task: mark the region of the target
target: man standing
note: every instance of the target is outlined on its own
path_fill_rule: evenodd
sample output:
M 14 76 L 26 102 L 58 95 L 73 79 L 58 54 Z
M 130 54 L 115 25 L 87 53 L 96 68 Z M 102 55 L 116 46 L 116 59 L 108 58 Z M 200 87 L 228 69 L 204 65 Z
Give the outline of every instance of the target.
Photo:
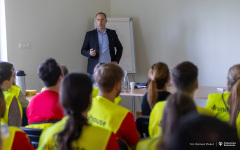
M 117 64 L 118 64 L 121 58 L 123 48 L 121 43 L 119 40 L 115 30 L 106 29 L 106 22 L 107 24 L 106 14 L 102 12 L 100 12 L 96 14 L 95 20 L 97 27 L 97 28 L 93 30 L 86 33 L 85 39 L 81 50 L 81 54 L 87 57 L 88 57 L 88 64 L 87 71 L 90 75 L 90 76 L 93 81 L 92 74 L 93 76 L 93 71 L 95 67 L 98 63 L 107 62 L 113 62 Z M 116 52 L 115 50 L 116 47 Z

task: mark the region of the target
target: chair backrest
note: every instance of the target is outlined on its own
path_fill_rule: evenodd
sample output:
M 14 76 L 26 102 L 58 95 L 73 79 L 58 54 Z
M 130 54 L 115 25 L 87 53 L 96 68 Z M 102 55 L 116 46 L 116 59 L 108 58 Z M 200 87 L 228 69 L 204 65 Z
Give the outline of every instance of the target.
M 118 145 L 119 143 L 120 150 L 130 150 L 128 149 L 128 145 L 124 140 L 120 139 L 117 139 L 118 141 Z
M 24 131 L 25 131 L 25 132 L 29 138 L 31 145 L 35 148 L 39 147 L 38 146 L 39 139 L 42 132 L 42 129 L 29 128 L 21 127 L 20 129 Z
M 149 123 L 149 116 L 139 116 L 136 120 L 137 129 L 141 136 L 141 138 L 144 138 L 149 137 L 149 133 L 148 129 Z

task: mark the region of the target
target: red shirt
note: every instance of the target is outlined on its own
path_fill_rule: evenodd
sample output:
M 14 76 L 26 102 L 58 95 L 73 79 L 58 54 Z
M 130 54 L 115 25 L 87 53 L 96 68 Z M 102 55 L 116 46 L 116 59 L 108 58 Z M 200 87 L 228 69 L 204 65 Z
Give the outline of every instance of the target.
M 34 150 L 34 147 L 31 145 L 29 140 L 25 132 L 15 132 L 15 135 L 13 143 L 11 150 Z
M 116 136 L 113 132 L 110 137 L 107 145 L 106 150 L 120 150 L 120 148 L 116 138 Z
M 135 121 L 134 120 L 133 114 L 129 112 L 124 119 L 119 129 L 116 134 L 116 137 L 124 140 L 129 144 L 127 145 L 136 145 L 139 139 L 139 135 L 137 130 Z
M 60 120 L 62 119 L 64 115 L 62 107 L 59 100 L 59 93 L 54 91 L 46 90 L 44 90 L 44 91 L 40 93 L 33 97 L 29 104 L 27 108 L 27 113 L 28 121 L 29 125 L 31 123 L 43 121 L 59 119 Z

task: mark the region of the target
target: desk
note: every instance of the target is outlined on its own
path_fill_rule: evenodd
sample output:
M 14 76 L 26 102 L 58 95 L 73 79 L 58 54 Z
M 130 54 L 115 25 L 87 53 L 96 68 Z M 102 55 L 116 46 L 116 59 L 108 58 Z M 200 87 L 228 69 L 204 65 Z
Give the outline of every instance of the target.
M 136 88 L 132 90 L 130 88 L 129 90 L 123 89 L 122 90 L 120 94 L 120 96 L 132 96 L 132 110 L 134 118 L 136 119 L 135 103 L 135 97 L 138 96 L 142 96 L 140 97 L 144 96 L 144 95 L 147 91 L 147 89 L 146 88 L 142 88 L 136 89 Z
M 122 89 L 121 93 L 119 94 L 122 96 L 132 96 L 132 109 L 134 117 L 136 117 L 135 102 L 135 97 L 138 96 L 142 97 L 147 91 L 147 89 L 145 88 L 139 88 L 141 89 L 128 90 Z M 194 99 L 207 99 L 209 94 L 214 93 L 218 93 L 217 88 L 222 88 L 226 89 L 226 87 L 214 87 L 204 86 L 200 86 L 196 91 L 194 97 Z M 168 86 L 167 91 L 171 92 L 169 93 L 174 93 L 175 91 L 174 87 L 172 86 Z M 33 96 L 28 96 L 26 97 L 29 102 L 30 102 Z
M 128 90 L 122 89 L 122 90 L 120 94 L 122 96 L 132 96 L 132 109 L 134 117 L 136 117 L 135 102 L 135 97 L 138 96 L 142 97 L 147 91 L 147 89 L 145 88 L 141 88 L 139 89 Z M 195 90 L 194 99 L 207 99 L 209 94 L 214 93 L 220 93 L 217 90 L 217 88 L 222 88 L 227 89 L 224 87 L 213 87 L 205 86 L 200 86 L 196 91 Z M 175 92 L 175 88 L 172 86 L 168 86 L 167 89 L 170 93 L 174 93 Z
M 26 98 L 30 103 L 31 100 L 34 96 L 26 96 Z

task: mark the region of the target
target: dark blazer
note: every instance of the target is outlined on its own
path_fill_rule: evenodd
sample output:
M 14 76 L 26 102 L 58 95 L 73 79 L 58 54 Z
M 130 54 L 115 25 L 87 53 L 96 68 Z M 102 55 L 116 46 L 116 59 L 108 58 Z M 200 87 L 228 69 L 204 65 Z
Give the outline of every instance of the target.
M 99 49 L 98 34 L 97 29 L 95 29 L 86 33 L 84 42 L 81 50 L 81 54 L 87 57 L 88 57 L 88 63 L 87 72 L 89 73 L 93 73 L 94 69 L 94 67 L 98 64 L 99 60 Z M 115 62 L 119 63 L 120 59 L 121 59 L 122 53 L 123 48 L 121 43 L 119 40 L 115 30 L 106 29 L 107 34 L 108 36 L 109 44 L 109 48 L 111 59 L 111 61 L 115 61 Z M 90 49 L 92 48 L 96 50 L 96 54 L 94 57 L 90 55 Z M 115 49 L 116 47 L 116 51 L 115 53 Z

